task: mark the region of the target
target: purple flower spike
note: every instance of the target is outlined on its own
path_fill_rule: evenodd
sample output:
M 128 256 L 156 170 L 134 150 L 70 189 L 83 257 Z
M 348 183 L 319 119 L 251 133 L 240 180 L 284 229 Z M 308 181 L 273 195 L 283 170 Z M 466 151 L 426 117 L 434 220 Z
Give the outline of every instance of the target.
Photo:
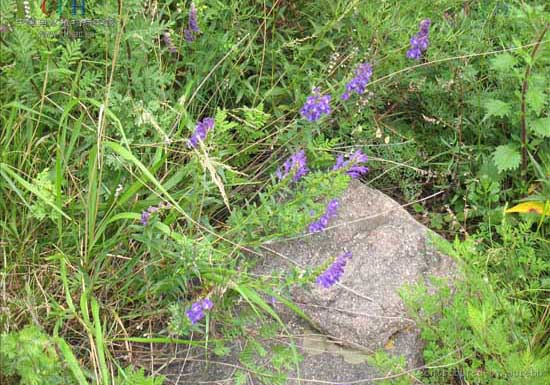
M 327 206 L 326 213 L 326 215 L 330 218 L 336 216 L 339 206 L 339 201 L 336 199 L 332 199 Z
M 197 11 L 195 6 L 194 3 L 191 3 L 189 14 L 188 26 L 191 31 L 196 32 L 200 32 L 197 19 Z
M 167 48 L 169 52 L 173 53 L 177 53 L 177 49 L 174 44 L 171 38 L 171 36 L 169 32 L 164 32 L 162 36 L 163 41 Z
M 316 283 L 320 286 L 324 288 L 329 288 L 339 281 L 343 275 L 345 266 L 348 260 L 352 258 L 352 253 L 349 251 L 341 255 L 321 274 L 317 277 Z
M 332 170 L 335 171 L 341 169 L 346 169 L 346 173 L 353 179 L 356 179 L 362 176 L 368 172 L 368 168 L 364 165 L 368 160 L 367 155 L 361 152 L 361 150 L 357 150 L 350 156 L 349 160 L 345 161 L 343 156 L 339 155 L 336 160 L 335 164 Z
M 417 48 L 412 48 L 408 50 L 406 56 L 411 59 L 417 60 L 421 58 L 422 54 L 422 52 Z
M 419 60 L 427 49 L 429 45 L 429 30 L 431 23 L 431 19 L 425 19 L 420 22 L 419 28 L 419 32 L 411 38 L 410 42 L 411 48 L 407 51 L 406 55 L 407 57 L 415 60 Z
M 188 20 L 188 28 L 184 30 L 184 34 L 185 40 L 189 42 L 193 42 L 196 38 L 195 34 L 199 33 L 200 31 L 198 24 L 197 15 L 197 10 L 194 4 L 195 3 L 191 3 Z
M 352 80 L 347 83 L 346 87 L 346 91 L 342 94 L 341 99 L 344 100 L 348 100 L 352 92 L 359 94 L 364 94 L 366 87 L 369 82 L 373 72 L 370 64 L 365 62 L 359 65 L 355 72 L 355 76 Z
M 206 117 L 202 121 L 197 123 L 195 130 L 188 142 L 188 147 L 193 148 L 197 146 L 199 141 L 203 141 L 206 137 L 208 132 L 214 127 L 215 122 L 213 118 Z
M 279 169 L 276 171 L 276 175 L 280 181 L 287 176 L 292 173 L 292 181 L 296 182 L 308 173 L 309 169 L 307 167 L 307 159 L 304 150 L 301 150 L 290 157 L 283 165 L 283 170 Z
M 213 303 L 210 299 L 206 298 L 207 299 L 200 300 L 192 304 L 191 308 L 185 312 L 188 318 L 189 318 L 192 324 L 194 324 L 202 319 L 205 315 L 204 311 L 209 310 L 213 307 Z
M 419 29 L 422 34 L 427 35 L 429 34 L 429 29 L 431 25 L 431 20 L 429 18 L 422 20 L 420 23 L 420 27 Z
M 339 154 L 336 160 L 335 164 L 333 168 L 333 170 L 337 170 L 342 168 L 345 167 L 346 162 L 344 160 L 344 156 Z
M 195 39 L 195 37 L 192 31 L 188 29 L 185 29 L 184 32 L 184 37 L 187 42 L 193 42 Z
M 339 201 L 336 199 L 332 199 L 328 204 L 324 214 L 316 221 L 312 222 L 309 226 L 309 232 L 312 233 L 321 232 L 328 226 L 329 220 L 337 215 L 339 205 Z
M 361 150 L 357 150 L 351 157 L 349 161 L 351 165 L 347 172 L 347 173 L 352 179 L 356 179 L 368 172 L 368 167 L 364 166 L 363 163 L 367 163 L 368 159 L 367 155 L 363 154 Z
M 320 95 L 318 88 L 315 88 L 312 95 L 308 96 L 304 105 L 300 111 L 301 115 L 309 121 L 312 122 L 319 120 L 323 115 L 327 115 L 331 113 L 330 100 L 331 102 L 331 95 Z

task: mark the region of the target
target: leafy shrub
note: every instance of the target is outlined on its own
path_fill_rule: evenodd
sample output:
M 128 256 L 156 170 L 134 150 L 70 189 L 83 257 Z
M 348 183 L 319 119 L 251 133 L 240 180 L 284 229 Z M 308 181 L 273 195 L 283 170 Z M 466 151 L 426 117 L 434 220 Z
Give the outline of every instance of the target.
M 17 376 L 20 384 L 27 385 L 52 385 L 71 384 L 75 383 L 71 376 L 64 367 L 62 357 L 60 357 L 57 351 L 55 342 L 35 326 L 29 326 L 18 332 L 5 333 L 0 336 L 0 361 L 2 373 L 7 376 Z
M 436 295 L 428 294 L 424 285 L 418 285 L 403 293 L 403 298 L 421 330 L 421 336 L 426 342 L 424 357 L 428 365 L 425 373 L 427 380 L 442 383 L 452 383 L 453 379 L 478 384 L 546 384 L 550 376 L 550 359 L 548 339 L 549 321 L 542 315 L 543 311 L 538 302 L 544 303 L 544 291 L 539 291 L 547 284 L 550 262 L 546 258 L 538 259 L 536 255 L 550 255 L 548 246 L 540 236 L 529 231 L 528 221 L 515 228 L 506 223 L 501 224 L 498 228 L 503 240 L 500 244 L 494 243 L 488 247 L 476 243 L 474 238 L 444 246 L 444 250 L 458 259 L 463 267 L 463 276 L 452 291 L 446 282 L 435 282 L 439 289 Z

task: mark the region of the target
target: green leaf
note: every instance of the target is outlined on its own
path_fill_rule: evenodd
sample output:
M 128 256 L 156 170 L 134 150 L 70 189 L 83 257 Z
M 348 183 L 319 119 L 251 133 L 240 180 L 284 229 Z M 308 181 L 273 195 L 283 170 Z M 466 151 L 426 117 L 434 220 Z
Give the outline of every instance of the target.
M 62 354 L 63 354 L 65 360 L 65 364 L 68 366 L 74 377 L 77 381 L 79 385 L 89 385 L 79 363 L 73 353 L 69 345 L 61 338 L 57 338 L 56 341 Z
M 542 118 L 531 120 L 528 125 L 532 132 L 534 132 L 537 136 L 544 137 L 550 137 L 550 117 L 545 117 L 547 118 Z
M 56 205 L 55 202 L 48 198 L 44 193 L 44 192 L 37 188 L 32 184 L 28 182 L 24 179 L 18 174 L 8 165 L 4 163 L 0 163 L 0 174 L 8 183 L 17 194 L 26 202 L 20 192 L 15 186 L 11 179 L 12 178 L 30 192 L 40 198 L 43 202 L 49 206 L 57 212 L 65 217 L 66 219 L 71 220 L 71 218 L 61 210 L 61 208 Z
M 491 68 L 499 72 L 507 72 L 511 70 L 517 63 L 517 60 L 512 55 L 508 53 L 504 53 L 497 56 L 491 60 Z
M 514 147 L 510 145 L 501 145 L 496 148 L 492 155 L 495 164 L 499 172 L 516 169 L 520 165 L 521 161 L 521 156 L 518 150 Z
M 215 342 L 215 346 L 213 349 L 214 354 L 220 357 L 223 357 L 228 355 L 231 353 L 231 349 L 228 347 L 224 345 L 223 341 L 217 341 Z
M 509 115 L 511 111 L 511 106 L 507 103 L 500 100 L 494 99 L 489 99 L 485 101 L 484 106 L 487 111 L 484 120 L 492 116 L 502 118 Z
M 95 337 L 95 343 L 101 376 L 102 381 L 103 385 L 109 385 L 110 381 L 110 377 L 106 361 L 106 356 L 103 333 L 103 330 L 99 314 L 99 305 L 96 299 L 93 296 L 91 299 L 91 304 Z
M 486 325 L 485 321 L 485 317 L 482 311 L 473 305 L 468 303 L 468 322 L 471 328 L 478 333 L 481 333 L 485 329 Z
M 238 370 L 239 371 L 235 372 L 233 379 L 235 385 L 241 385 L 246 384 L 247 379 L 247 375 L 245 372 Z
M 540 114 L 546 102 L 546 96 L 543 88 L 531 86 L 528 90 L 526 94 L 526 99 L 527 105 L 531 111 L 537 114 Z

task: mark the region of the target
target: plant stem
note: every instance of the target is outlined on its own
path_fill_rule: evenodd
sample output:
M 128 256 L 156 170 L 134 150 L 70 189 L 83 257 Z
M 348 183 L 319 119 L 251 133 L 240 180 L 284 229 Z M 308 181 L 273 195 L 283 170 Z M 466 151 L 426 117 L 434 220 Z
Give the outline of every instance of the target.
M 536 43 L 531 52 L 531 60 L 527 64 L 523 81 L 521 95 L 521 130 L 522 152 L 522 172 L 525 173 L 527 166 L 527 135 L 526 112 L 526 95 L 528 88 L 528 80 L 530 76 L 533 62 L 541 42 L 549 28 L 550 24 L 546 24 L 544 28 L 538 38 Z

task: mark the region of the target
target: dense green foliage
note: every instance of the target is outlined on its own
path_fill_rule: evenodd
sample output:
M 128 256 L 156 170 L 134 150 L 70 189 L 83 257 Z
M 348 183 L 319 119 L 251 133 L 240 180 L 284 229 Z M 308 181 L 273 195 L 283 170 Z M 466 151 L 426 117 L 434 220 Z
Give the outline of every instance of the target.
M 463 242 L 456 241 L 454 245 L 447 245 L 442 248 L 466 266 L 463 279 L 452 292 L 444 282 L 439 284 L 438 295 L 427 295 L 426 288 L 421 285 L 404 295 L 405 301 L 412 313 L 417 315 L 417 323 L 422 331 L 422 337 L 427 343 L 424 355 L 426 362 L 438 362 L 426 375 L 434 382 L 446 383 L 459 376 L 470 383 L 483 384 L 544 384 L 548 383 L 550 362 L 549 323 L 545 303 L 548 299 L 548 272 L 550 268 L 550 261 L 542 256 L 550 256 L 550 246 L 547 241 L 529 233 L 531 223 L 527 222 L 515 229 L 505 222 L 496 229 L 501 239 L 488 246 L 477 246 L 475 240 L 483 241 L 483 237 L 490 235 L 481 233 Z
M 229 349 L 211 326 L 228 338 L 241 334 L 249 315 L 234 316 L 235 302 L 249 303 L 253 316 L 277 318 L 266 298 L 284 300 L 285 287 L 312 278 L 299 272 L 281 282 L 247 274 L 262 242 L 302 234 L 311 220 L 320 217 L 327 201 L 342 194 L 351 178 L 331 169 L 336 156 L 359 148 L 370 156 L 370 172 L 364 181 L 410 205 L 417 218 L 455 243 L 441 246 L 458 259 L 465 275 L 453 296 L 448 289 L 431 298 L 420 287 L 403 294 L 427 341 L 425 356 L 428 369 L 418 372 L 429 383 L 451 383 L 461 376 L 476 384 L 526 383 L 512 372 L 541 371 L 550 365 L 550 254 L 548 214 L 505 214 L 505 209 L 520 200 L 550 203 L 550 31 L 550 6 L 543 1 L 369 1 L 351 0 L 289 1 L 196 1 L 201 32 L 192 44 L 184 39 L 190 1 L 86 1 L 86 18 L 114 23 L 62 26 L 54 8 L 45 17 L 36 1 L 30 1 L 30 17 L 57 22 L 46 25 L 23 24 L 24 2 L 1 1 L 0 95 L 0 213 L 2 376 L 29 384 L 49 383 L 159 385 L 163 378 L 146 378 L 143 371 L 131 369 L 126 349 L 131 343 L 166 342 L 215 344 L 221 356 Z M 284 383 L 287 370 L 300 360 L 293 348 L 276 347 L 268 353 L 251 338 L 248 355 L 265 355 L 273 371 L 257 367 L 244 354 L 240 361 L 264 383 Z M 300 117 L 299 110 L 314 86 L 333 95 L 333 114 L 313 124 Z M 344 102 L 339 98 L 358 63 L 371 62 L 375 71 L 366 93 Z M 303 148 L 311 172 L 297 183 L 276 179 L 275 172 L 288 156 Z M 430 46 L 423 61 L 413 61 L 404 56 L 420 19 L 431 17 Z M 216 126 L 201 145 L 191 149 L 186 144 L 198 120 L 214 116 Z M 192 325 L 184 314 L 193 302 L 208 296 L 215 304 L 203 322 Z M 387 372 L 401 373 L 401 361 L 379 354 L 372 359 Z M 140 214 L 151 206 L 162 206 L 143 227 Z M 170 52 L 162 35 L 169 31 L 176 53 Z M 386 382 L 407 384 L 412 377 L 398 376 Z M 448 369 L 436 380 L 438 364 Z M 63 18 L 78 19 L 66 8 Z M 243 380 L 245 372 L 237 372 L 235 382 Z
M 72 382 L 69 377 L 65 374 L 61 364 L 61 361 L 56 352 L 52 341 L 35 327 L 28 327 L 18 332 L 1 336 L 2 352 L 1 370 L 4 376 L 14 377 L 16 374 L 20 376 L 21 383 L 32 385 L 57 385 L 66 383 L 68 378 Z

